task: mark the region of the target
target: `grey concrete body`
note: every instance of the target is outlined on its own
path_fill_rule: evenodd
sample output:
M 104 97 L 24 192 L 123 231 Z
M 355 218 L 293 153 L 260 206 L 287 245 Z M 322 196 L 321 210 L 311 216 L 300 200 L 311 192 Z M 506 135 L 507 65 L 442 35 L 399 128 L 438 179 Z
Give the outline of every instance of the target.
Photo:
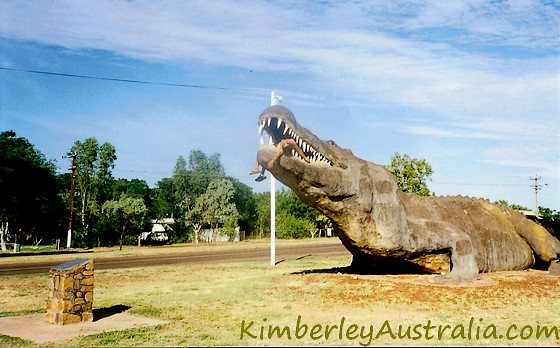
M 560 251 L 560 242 L 539 225 L 527 219 L 521 214 L 506 207 L 495 205 L 485 200 L 462 197 L 423 197 L 398 191 L 396 178 L 384 167 L 356 157 L 350 150 L 341 148 L 333 141 L 322 141 L 307 129 L 299 125 L 290 110 L 281 106 L 273 106 L 263 111 L 258 120 L 259 132 L 265 131 L 274 138 L 274 144 L 287 137 L 294 138 L 311 162 L 306 164 L 295 151 L 292 155 L 283 156 L 271 166 L 269 162 L 274 156 L 276 149 L 268 144 L 259 148 L 256 160 L 293 191 L 304 203 L 317 209 L 332 220 L 335 232 L 354 257 L 352 265 L 366 272 L 379 272 L 397 270 L 404 270 L 446 273 L 451 269 L 450 276 L 455 279 L 470 280 L 480 272 L 527 269 L 537 261 L 548 262 L 559 257 Z

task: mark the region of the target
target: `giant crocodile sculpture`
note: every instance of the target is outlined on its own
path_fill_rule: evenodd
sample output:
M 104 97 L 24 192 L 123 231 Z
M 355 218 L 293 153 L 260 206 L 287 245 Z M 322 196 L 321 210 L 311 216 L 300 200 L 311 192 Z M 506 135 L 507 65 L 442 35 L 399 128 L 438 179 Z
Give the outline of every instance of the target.
M 307 129 L 299 125 L 291 111 L 285 107 L 277 105 L 265 109 L 258 119 L 259 133 L 267 132 L 274 144 L 278 144 L 284 139 L 294 139 L 310 161 L 306 163 L 296 150 L 279 157 L 276 147 L 268 145 L 260 145 L 257 155 L 257 161 L 280 181 L 291 189 L 306 204 L 317 209 L 332 220 L 334 231 L 353 256 L 351 267 L 360 272 L 378 273 L 405 272 L 423 272 L 444 274 L 441 280 L 471 281 L 481 272 L 527 269 L 536 264 L 544 266 L 552 261 L 557 261 L 560 254 L 560 242 L 541 226 L 526 218 L 520 213 L 504 206 L 492 204 L 487 200 L 464 197 L 426 197 L 400 192 L 395 177 L 384 167 L 356 157 L 350 150 L 341 148 L 332 140 L 322 141 Z

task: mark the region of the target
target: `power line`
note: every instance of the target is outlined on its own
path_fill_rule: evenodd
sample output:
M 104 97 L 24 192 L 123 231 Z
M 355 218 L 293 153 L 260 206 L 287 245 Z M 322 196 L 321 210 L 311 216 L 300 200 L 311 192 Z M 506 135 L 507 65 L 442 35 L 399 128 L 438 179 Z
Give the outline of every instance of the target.
M 471 186 L 480 186 L 501 187 L 517 187 L 526 186 L 523 184 L 506 184 L 486 183 L 476 183 L 456 182 L 448 182 L 436 181 L 432 181 L 432 183 L 437 184 L 446 185 L 450 185 Z
M 75 74 L 56 72 L 37 70 L 24 69 L 4 67 L 0 66 L 0 70 L 29 73 L 64 77 L 85 79 L 116 82 L 154 85 L 189 88 L 221 90 L 245 91 L 260 92 L 269 91 L 269 89 L 259 88 L 249 88 L 229 87 L 198 85 L 190 84 L 174 83 L 151 81 L 144 80 L 126 79 L 96 76 Z

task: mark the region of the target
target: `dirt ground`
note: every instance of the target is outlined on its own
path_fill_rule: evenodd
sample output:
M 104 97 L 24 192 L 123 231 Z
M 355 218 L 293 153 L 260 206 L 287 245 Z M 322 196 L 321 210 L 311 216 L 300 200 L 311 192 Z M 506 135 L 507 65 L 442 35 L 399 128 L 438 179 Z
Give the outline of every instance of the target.
M 337 282 L 349 291 L 338 294 L 342 301 L 346 302 L 387 300 L 391 296 L 413 304 L 424 309 L 434 309 L 439 308 L 443 305 L 453 307 L 459 310 L 463 304 L 485 308 L 499 308 L 513 305 L 521 299 L 539 298 L 560 299 L 560 276 L 550 276 L 547 271 L 531 270 L 525 271 L 507 271 L 488 273 L 481 273 L 476 280 L 470 283 L 433 283 L 429 281 L 437 275 L 358 275 L 342 277 L 338 277 Z M 385 289 L 379 288 L 367 295 L 360 293 L 359 298 L 353 295 L 351 288 L 356 282 L 361 282 L 379 285 L 381 283 L 389 283 L 393 285 Z M 508 295 L 514 292 L 516 295 L 515 299 Z M 560 307 L 557 312 L 560 316 Z

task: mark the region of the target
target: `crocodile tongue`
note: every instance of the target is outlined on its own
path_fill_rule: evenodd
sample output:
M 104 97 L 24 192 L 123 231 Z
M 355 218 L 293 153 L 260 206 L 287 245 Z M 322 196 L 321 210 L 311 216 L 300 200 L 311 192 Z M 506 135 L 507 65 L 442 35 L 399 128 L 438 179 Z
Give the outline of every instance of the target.
M 257 155 L 257 161 L 275 177 L 284 183 L 289 182 L 295 179 L 296 173 L 301 173 L 303 170 L 303 166 L 308 164 L 293 157 L 286 159 L 279 158 L 270 168 L 269 164 L 276 155 L 278 149 L 272 145 L 261 145 L 258 150 Z

